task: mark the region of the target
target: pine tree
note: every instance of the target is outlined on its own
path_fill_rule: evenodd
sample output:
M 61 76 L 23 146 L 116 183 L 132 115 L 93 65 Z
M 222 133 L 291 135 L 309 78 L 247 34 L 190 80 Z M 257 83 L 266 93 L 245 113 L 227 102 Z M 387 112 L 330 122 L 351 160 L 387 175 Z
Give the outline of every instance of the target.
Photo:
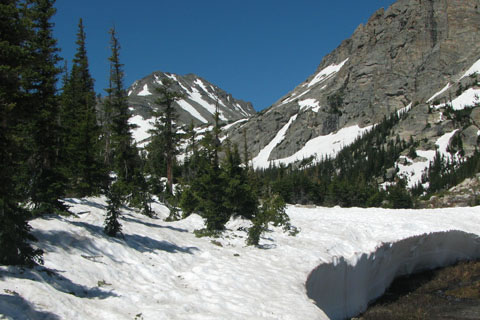
M 26 161 L 20 157 L 26 153 L 20 151 L 24 145 L 17 143 L 18 137 L 15 128 L 19 120 L 19 116 L 22 112 L 25 92 L 21 89 L 26 70 L 25 67 L 29 58 L 28 53 L 24 45 L 28 35 L 26 25 L 26 16 L 19 11 L 19 1 L 13 0 L 0 1 L 0 182 L 0 265 L 32 265 L 36 263 L 42 263 L 42 251 L 31 246 L 30 242 L 36 239 L 30 234 L 31 228 L 27 220 L 29 213 L 18 204 L 26 199 L 19 193 L 14 179 L 19 170 L 19 162 Z
M 38 214 L 67 211 L 67 207 L 58 200 L 64 195 L 65 183 L 65 177 L 58 157 L 60 149 L 58 137 L 60 133 L 58 117 L 60 109 L 56 86 L 57 80 L 60 70 L 56 65 L 60 60 L 55 40 L 52 35 L 53 24 L 49 21 L 55 13 L 54 0 L 31 0 L 24 8 L 25 12 L 31 23 L 29 27 L 30 34 L 26 42 L 29 58 L 28 69 L 23 79 L 27 93 L 25 97 L 24 124 L 23 128 L 30 159 L 28 160 L 31 178 L 28 182 L 30 199 L 34 207 L 33 212 Z
M 132 128 L 128 121 L 130 116 L 128 108 L 127 94 L 124 88 L 123 79 L 123 65 L 120 63 L 119 56 L 120 45 L 116 35 L 115 29 L 110 29 L 111 41 L 111 46 L 112 54 L 109 59 L 110 63 L 110 87 L 106 90 L 108 95 L 105 102 L 105 109 L 111 111 L 111 120 L 109 124 L 110 137 L 109 140 L 110 147 L 108 153 L 111 153 L 113 168 L 118 176 L 118 183 L 123 185 L 123 192 L 127 193 L 131 191 L 135 173 L 135 166 L 138 159 L 138 154 L 136 148 L 133 144 L 133 141 L 130 129 Z
M 100 147 L 99 142 L 100 132 L 100 128 L 97 123 L 97 119 L 95 107 L 96 103 L 96 96 L 94 90 L 94 81 L 90 75 L 87 54 L 85 44 L 86 37 L 82 20 L 80 19 L 78 27 L 77 39 L 76 43 L 78 46 L 73 63 L 72 69 L 64 87 L 62 98 L 63 105 L 62 120 L 62 125 L 66 136 L 65 140 L 68 163 L 68 172 L 70 180 L 70 186 L 75 196 L 81 197 L 98 193 L 103 183 L 106 179 L 106 171 L 100 160 Z
M 225 182 L 225 206 L 228 210 L 231 216 L 242 216 L 248 219 L 250 219 L 256 214 L 258 203 L 250 180 L 248 176 L 248 168 L 242 167 L 241 164 L 241 160 L 237 145 L 231 147 L 227 143 L 226 155 L 222 169 L 222 175 Z
M 169 79 L 162 79 L 163 86 L 156 88 L 157 93 L 161 96 L 154 102 L 161 107 L 160 112 L 157 112 L 156 117 L 162 119 L 162 125 L 156 127 L 158 134 L 162 136 L 164 147 L 163 149 L 165 158 L 167 178 L 167 190 L 171 195 L 173 192 L 173 172 L 175 157 L 177 150 L 178 136 L 176 132 L 175 119 L 176 121 L 176 114 L 174 106 L 175 101 L 182 98 L 182 94 L 172 89 L 173 81 Z
M 122 202 L 122 190 L 115 182 L 109 189 L 107 193 L 108 203 L 107 210 L 107 215 L 105 221 L 104 231 L 108 236 L 114 237 L 121 232 L 121 225 L 118 220 L 120 215 L 120 209 Z

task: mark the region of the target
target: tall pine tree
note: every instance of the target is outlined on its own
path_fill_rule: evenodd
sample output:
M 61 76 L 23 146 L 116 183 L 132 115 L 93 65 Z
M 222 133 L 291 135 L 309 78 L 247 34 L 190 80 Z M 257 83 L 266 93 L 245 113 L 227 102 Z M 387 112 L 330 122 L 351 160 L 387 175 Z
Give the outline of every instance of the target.
M 176 121 L 176 114 L 174 106 L 175 101 L 182 98 L 182 94 L 172 89 L 173 81 L 169 79 L 162 79 L 163 86 L 155 89 L 161 96 L 154 102 L 160 106 L 160 110 L 157 112 L 156 117 L 161 119 L 161 123 L 156 122 L 154 134 L 159 136 L 155 136 L 151 139 L 161 139 L 164 145 L 163 147 L 163 151 L 165 159 L 167 180 L 167 190 L 171 195 L 173 192 L 173 169 L 175 160 L 175 156 L 177 153 L 178 136 L 176 132 L 175 119 Z
M 77 51 L 73 60 L 73 64 L 71 72 L 65 84 L 62 96 L 62 125 L 65 135 L 65 150 L 67 154 L 68 166 L 68 172 L 70 183 L 70 188 L 74 196 L 82 197 L 99 193 L 102 185 L 106 178 L 106 171 L 100 158 L 100 128 L 97 122 L 96 107 L 96 96 L 94 90 L 94 81 L 90 74 L 85 42 L 86 38 L 82 19 L 80 19 L 78 26 L 79 30 L 77 34 Z
M 55 0 L 32 0 L 24 7 L 24 11 L 30 22 L 28 39 L 26 43 L 29 58 L 27 70 L 23 79 L 27 93 L 25 97 L 24 124 L 25 141 L 30 157 L 28 161 L 30 178 L 28 182 L 30 199 L 33 205 L 33 210 L 35 214 L 58 212 L 67 212 L 67 207 L 58 200 L 64 195 L 65 183 L 65 177 L 58 157 L 60 149 L 58 137 L 60 133 L 58 117 L 60 109 L 56 86 L 57 80 L 60 70 L 57 65 L 61 58 L 57 54 L 59 50 L 56 46 L 56 41 L 53 37 L 52 32 L 53 25 L 50 21 L 56 11 L 53 5 Z
M 25 93 L 22 87 L 22 82 L 25 77 L 26 67 L 29 57 L 25 45 L 28 35 L 25 13 L 19 10 L 20 4 L 18 0 L 5 0 L 0 2 L 0 182 L 0 265 L 31 265 L 42 261 L 41 257 L 42 251 L 31 246 L 30 241 L 35 240 L 30 232 L 31 228 L 27 220 L 29 213 L 18 204 L 26 199 L 19 193 L 14 179 L 19 170 L 18 163 L 26 161 L 20 157 L 26 153 L 20 151 L 24 145 L 17 143 L 19 139 L 16 128 L 20 115 L 24 112 Z
M 123 70 L 123 64 L 120 63 L 120 45 L 114 28 L 110 29 L 111 41 L 111 46 L 112 54 L 109 58 L 110 64 L 110 87 L 106 90 L 107 92 L 104 109 L 108 110 L 110 119 L 108 124 L 109 128 L 109 150 L 107 151 L 110 155 L 113 169 L 118 176 L 119 183 L 123 185 L 125 192 L 127 192 L 134 180 L 135 170 L 135 163 L 138 158 L 137 148 L 133 145 L 133 141 L 130 129 L 132 128 L 128 121 L 130 116 L 128 108 L 127 94 L 124 87 L 123 80 L 124 75 Z

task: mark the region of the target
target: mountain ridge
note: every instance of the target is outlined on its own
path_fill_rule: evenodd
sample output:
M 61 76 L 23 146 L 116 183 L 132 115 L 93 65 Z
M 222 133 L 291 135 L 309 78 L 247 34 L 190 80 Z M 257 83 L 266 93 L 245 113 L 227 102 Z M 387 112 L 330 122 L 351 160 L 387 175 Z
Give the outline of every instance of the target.
M 337 133 L 341 130 L 356 126 L 363 128 L 376 124 L 393 112 L 413 106 L 411 113 L 415 120 L 399 125 L 398 133 L 404 138 L 411 135 L 431 139 L 435 137 L 422 134 L 426 123 L 433 122 L 433 117 L 439 117 L 436 109 L 433 116 L 428 114 L 431 103 L 426 101 L 451 81 L 454 85 L 442 94 L 452 97 L 459 87 L 475 85 L 464 78 L 460 83 L 454 82 L 480 58 L 480 13 L 478 1 L 470 0 L 460 2 L 451 0 L 432 1 L 400 0 L 385 9 L 378 9 L 366 23 L 358 26 L 350 38 L 342 41 L 336 49 L 324 57 L 313 74 L 267 109 L 254 116 L 238 131 L 229 133 L 231 141 L 240 144 L 245 130 L 253 159 L 273 141 L 279 131 L 295 116 L 295 120 L 288 125 L 284 135 L 272 149 L 263 167 L 268 167 L 270 161 L 288 158 L 300 153 L 307 143 L 319 137 Z M 451 125 L 444 123 L 434 129 L 444 131 Z M 317 152 L 317 160 L 325 154 Z

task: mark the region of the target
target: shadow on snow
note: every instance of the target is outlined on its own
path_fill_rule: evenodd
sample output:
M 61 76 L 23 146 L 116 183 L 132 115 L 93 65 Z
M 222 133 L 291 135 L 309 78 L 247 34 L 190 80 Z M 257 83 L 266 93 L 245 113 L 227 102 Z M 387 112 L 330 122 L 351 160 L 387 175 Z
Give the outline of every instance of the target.
M 52 313 L 43 311 L 37 311 L 32 304 L 19 295 L 18 294 L 10 295 L 0 294 L 0 315 L 1 315 L 9 319 L 26 320 L 32 319 L 45 320 L 60 320 L 60 317 Z
M 127 217 L 124 213 L 120 218 L 122 220 L 129 222 L 131 222 L 145 225 L 146 226 L 154 228 L 167 229 L 171 229 L 169 230 L 185 233 L 189 232 L 188 231 L 187 229 L 178 228 L 170 226 L 163 226 L 147 222 L 143 221 L 131 217 Z
M 47 268 L 39 266 L 29 269 L 14 267 L 10 267 L 6 270 L 0 270 L 0 279 L 7 277 L 36 281 L 50 285 L 53 288 L 64 293 L 73 295 L 80 298 L 95 298 L 104 299 L 110 297 L 116 297 L 118 295 L 110 291 L 105 291 L 98 287 L 94 287 L 90 288 L 86 286 L 79 284 L 73 282 L 69 279 L 60 274 L 62 271 Z

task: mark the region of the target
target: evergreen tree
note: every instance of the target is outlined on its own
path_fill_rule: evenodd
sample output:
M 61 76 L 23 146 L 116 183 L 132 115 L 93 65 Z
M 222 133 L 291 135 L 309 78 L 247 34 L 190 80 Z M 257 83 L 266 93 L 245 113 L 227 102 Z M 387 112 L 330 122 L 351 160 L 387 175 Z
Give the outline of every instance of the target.
M 98 193 L 102 184 L 106 179 L 106 171 L 100 159 L 100 128 L 97 123 L 97 119 L 95 107 L 96 103 L 96 96 L 94 90 L 94 81 L 90 75 L 87 54 L 85 44 L 86 37 L 82 20 L 80 19 L 78 27 L 77 39 L 76 43 L 78 46 L 73 63 L 71 72 L 65 84 L 62 96 L 62 102 L 63 106 L 62 115 L 62 125 L 66 136 L 65 140 L 68 163 L 68 172 L 70 180 L 70 187 L 75 196 L 81 197 Z
M 60 109 L 57 94 L 56 84 L 60 69 L 56 66 L 60 59 L 57 54 L 59 50 L 56 46 L 56 41 L 52 35 L 53 24 L 49 21 L 55 13 L 54 0 L 32 0 L 23 8 L 30 22 L 29 29 L 30 33 L 26 45 L 29 57 L 28 68 L 23 78 L 26 91 L 23 130 L 27 151 L 30 155 L 28 175 L 32 178 L 28 181 L 30 199 L 33 205 L 33 212 L 38 214 L 67 211 L 67 207 L 58 200 L 64 195 L 65 183 L 65 177 L 62 170 L 63 166 L 58 157 L 60 149 L 58 137 L 60 133 L 58 117 Z
M 241 160 L 237 145 L 233 145 L 233 150 L 227 143 L 226 155 L 222 169 L 223 180 L 225 181 L 225 206 L 231 216 L 242 216 L 250 220 L 256 213 L 258 204 L 256 196 L 248 177 L 248 168 L 242 167 L 241 164 Z
M 264 232 L 268 230 L 269 223 L 271 223 L 275 226 L 283 226 L 285 231 L 291 230 L 290 219 L 285 210 L 286 206 L 284 201 L 281 196 L 277 195 L 273 195 L 264 201 L 258 212 L 252 220 L 253 225 L 248 231 L 247 245 L 258 245 L 259 243 L 260 237 Z
M 25 200 L 18 191 L 14 178 L 18 171 L 19 167 L 17 163 L 25 160 L 21 158 L 23 145 L 17 143 L 18 139 L 15 128 L 20 114 L 23 110 L 24 96 L 25 92 L 21 89 L 25 71 L 25 67 L 29 58 L 28 53 L 24 45 L 28 35 L 26 25 L 26 17 L 19 9 L 19 1 L 13 0 L 0 1 L 0 182 L 0 265 L 32 265 L 36 263 L 42 263 L 42 251 L 31 246 L 30 242 L 36 239 L 30 234 L 31 228 L 27 220 L 29 212 L 21 207 L 18 203 Z
M 162 79 L 163 86 L 156 88 L 157 93 L 161 96 L 154 102 L 162 108 L 156 114 L 157 119 L 161 119 L 162 123 L 156 123 L 155 131 L 154 132 L 157 137 L 153 137 L 153 139 L 160 138 L 163 143 L 163 151 L 165 159 L 167 180 L 167 190 L 171 195 L 173 192 L 173 172 L 175 157 L 177 150 L 178 136 L 176 132 L 175 119 L 176 121 L 176 114 L 174 106 L 175 101 L 182 98 L 182 94 L 172 89 L 173 81 L 169 79 Z
M 130 116 L 128 108 L 127 94 L 124 88 L 123 79 L 123 65 L 120 63 L 119 56 L 120 45 L 116 35 L 115 29 L 110 29 L 111 41 L 111 46 L 112 54 L 109 59 L 110 63 L 110 87 L 106 90 L 108 95 L 105 102 L 105 108 L 110 113 L 111 119 L 110 123 L 106 123 L 111 127 L 107 130 L 110 132 L 109 143 L 110 145 L 107 153 L 111 153 L 113 168 L 118 176 L 118 183 L 122 185 L 125 195 L 131 191 L 135 173 L 135 166 L 138 159 L 138 154 L 136 148 L 131 141 L 133 141 L 130 129 L 132 128 L 128 121 Z
M 104 231 L 108 236 L 114 237 L 121 232 L 121 225 L 118 220 L 120 215 L 120 209 L 122 202 L 122 190 L 115 182 L 109 189 L 107 193 L 108 203 L 107 210 L 107 215 L 105 220 L 105 224 Z

